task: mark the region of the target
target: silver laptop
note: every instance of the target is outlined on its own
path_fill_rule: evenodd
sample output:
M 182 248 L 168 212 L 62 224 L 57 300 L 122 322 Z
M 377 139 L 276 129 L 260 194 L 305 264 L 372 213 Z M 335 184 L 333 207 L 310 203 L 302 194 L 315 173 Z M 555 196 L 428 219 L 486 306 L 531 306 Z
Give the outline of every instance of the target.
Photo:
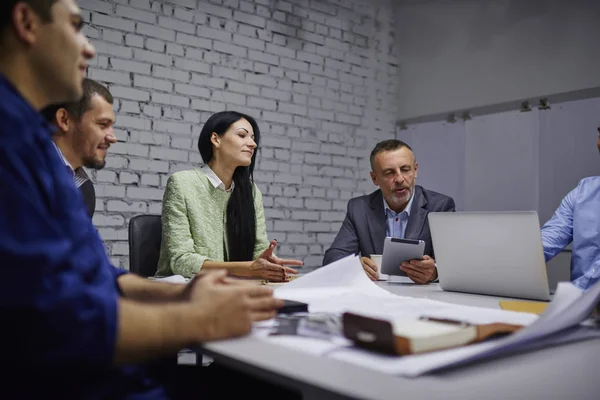
M 440 285 L 445 290 L 539 300 L 550 300 L 550 294 L 537 212 L 533 211 L 518 212 L 437 212 L 428 214 Z

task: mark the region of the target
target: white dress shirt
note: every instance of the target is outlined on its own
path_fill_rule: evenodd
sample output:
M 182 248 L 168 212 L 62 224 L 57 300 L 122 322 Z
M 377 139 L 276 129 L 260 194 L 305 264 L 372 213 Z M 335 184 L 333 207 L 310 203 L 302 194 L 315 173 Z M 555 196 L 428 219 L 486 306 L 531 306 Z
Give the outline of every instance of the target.
M 216 174 L 209 166 L 205 164 L 201 168 L 204 172 L 214 188 L 222 190 L 226 192 L 231 192 L 234 190 L 235 184 L 233 180 L 229 189 L 226 189 L 224 184 L 221 180 Z

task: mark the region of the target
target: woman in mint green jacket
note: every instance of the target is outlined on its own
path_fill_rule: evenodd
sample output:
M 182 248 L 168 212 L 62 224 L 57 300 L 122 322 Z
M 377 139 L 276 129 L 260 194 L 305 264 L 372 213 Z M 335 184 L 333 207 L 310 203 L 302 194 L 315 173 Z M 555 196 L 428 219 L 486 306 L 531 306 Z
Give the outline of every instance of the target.
M 225 111 L 214 114 L 207 120 L 200 134 L 198 147 L 205 166 L 191 170 L 174 173 L 168 180 L 163 200 L 162 217 L 162 241 L 157 275 L 166 276 L 176 274 L 191 277 L 201 269 L 224 268 L 233 276 L 264 278 L 273 281 L 286 281 L 289 274 L 297 274 L 296 270 L 283 265 L 302 266 L 302 261 L 281 259 L 272 254 L 277 241 L 268 242 L 261 192 L 253 182 L 253 172 L 256 160 L 256 153 L 260 140 L 260 132 L 255 120 L 251 117 L 234 111 Z

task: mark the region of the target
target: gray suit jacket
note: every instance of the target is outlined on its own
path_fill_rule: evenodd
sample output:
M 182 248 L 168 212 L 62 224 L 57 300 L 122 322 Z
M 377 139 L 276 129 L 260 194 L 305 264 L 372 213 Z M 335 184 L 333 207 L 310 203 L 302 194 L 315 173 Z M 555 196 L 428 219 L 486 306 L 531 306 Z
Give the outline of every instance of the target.
M 371 194 L 351 199 L 348 204 L 347 214 L 342 226 L 330 248 L 324 254 L 323 266 L 352 254 L 360 254 L 368 258 L 371 254 L 382 254 L 387 226 L 381 190 L 377 190 Z M 405 239 L 416 239 L 425 241 L 425 248 L 424 253 L 434 258 L 434 251 L 427 216 L 429 212 L 436 212 L 455 211 L 455 204 L 452 198 L 436 192 L 428 190 L 416 185 L 412 206 L 405 233 Z

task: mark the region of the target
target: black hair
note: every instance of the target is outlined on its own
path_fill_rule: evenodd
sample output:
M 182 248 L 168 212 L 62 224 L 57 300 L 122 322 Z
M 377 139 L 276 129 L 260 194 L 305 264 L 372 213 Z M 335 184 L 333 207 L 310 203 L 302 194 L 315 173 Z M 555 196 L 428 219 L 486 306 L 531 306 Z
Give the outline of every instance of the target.
M 400 140 L 394 139 L 385 140 L 380 142 L 376 144 L 370 155 L 370 160 L 371 168 L 373 169 L 374 160 L 376 155 L 381 152 L 398 150 L 402 148 L 407 148 L 412 151 L 412 148 L 406 143 Z
M 253 154 L 250 166 L 240 166 L 235 169 L 233 179 L 235 186 L 227 205 L 227 232 L 228 248 L 227 261 L 252 261 L 256 239 L 256 218 L 254 204 L 253 172 L 255 166 L 257 151 Z M 213 146 L 211 138 L 213 132 L 220 136 L 224 135 L 230 126 L 241 119 L 248 121 L 254 130 L 254 141 L 258 149 L 260 138 L 260 131 L 255 119 L 247 115 L 233 111 L 223 111 L 214 114 L 207 120 L 203 127 L 198 140 L 198 148 L 205 165 L 213 159 Z
M 103 85 L 89 78 L 85 78 L 82 85 L 83 91 L 83 95 L 80 100 L 73 102 L 50 105 L 44 108 L 41 112 L 47 122 L 54 124 L 57 111 L 62 108 L 66 109 L 70 117 L 79 122 L 81 118 L 90 108 L 92 99 L 95 95 L 99 95 L 111 105 L 114 103 L 114 98 L 108 89 Z
M 38 13 L 43 22 L 52 22 L 51 11 L 52 7 L 57 0 L 0 0 L 0 34 L 3 34 L 8 27 L 12 24 L 12 12 L 17 3 L 24 3 L 28 5 L 37 13 Z

